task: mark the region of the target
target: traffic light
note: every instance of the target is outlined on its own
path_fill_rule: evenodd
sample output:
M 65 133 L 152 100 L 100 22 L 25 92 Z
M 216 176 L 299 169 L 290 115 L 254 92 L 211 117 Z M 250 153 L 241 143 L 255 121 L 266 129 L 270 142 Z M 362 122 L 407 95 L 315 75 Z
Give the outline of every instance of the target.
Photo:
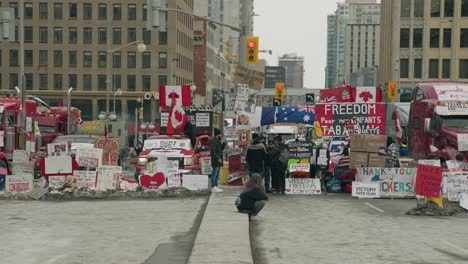
M 259 42 L 259 38 L 256 36 L 247 36 L 246 39 L 247 50 L 246 55 L 246 63 L 249 64 L 258 64 L 258 60 Z
M 276 82 L 278 83 L 275 83 L 275 99 L 279 99 L 280 100 L 284 99 L 285 95 L 285 88 L 284 83 L 280 82 Z
M 388 84 L 387 95 L 389 99 L 396 99 L 398 96 L 398 83 L 394 81 L 389 81 Z
M 147 16 L 147 30 L 151 30 L 156 29 L 162 32 L 163 32 L 167 31 L 166 27 L 167 7 L 167 0 L 146 0 Z

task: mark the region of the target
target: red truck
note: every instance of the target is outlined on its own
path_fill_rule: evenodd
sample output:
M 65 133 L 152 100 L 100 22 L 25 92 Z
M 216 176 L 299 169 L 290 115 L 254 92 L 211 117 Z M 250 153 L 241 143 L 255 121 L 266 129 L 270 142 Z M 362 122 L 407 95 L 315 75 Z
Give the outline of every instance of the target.
M 68 118 L 67 107 L 51 107 L 38 114 L 36 118 L 38 124 L 41 137 L 41 145 L 44 146 L 47 144 L 52 143 L 55 138 L 60 135 L 64 135 L 73 134 L 77 133 L 78 129 L 77 120 L 81 117 L 78 109 L 74 107 L 71 107 L 70 114 L 70 131 L 68 134 Z
M 410 155 L 414 158 L 421 159 L 419 158 L 438 157 L 443 161 L 448 160 L 455 160 L 467 164 L 468 162 L 468 83 L 442 82 L 429 82 L 417 84 L 413 90 L 412 101 L 410 109 L 408 134 L 409 138 L 408 142 Z

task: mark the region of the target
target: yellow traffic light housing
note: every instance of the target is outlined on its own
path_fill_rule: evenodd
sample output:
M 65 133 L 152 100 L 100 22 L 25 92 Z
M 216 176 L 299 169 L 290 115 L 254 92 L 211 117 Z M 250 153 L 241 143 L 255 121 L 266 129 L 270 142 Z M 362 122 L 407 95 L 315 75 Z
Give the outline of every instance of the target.
M 388 91 L 387 95 L 389 99 L 394 99 L 398 98 L 398 82 L 394 81 L 390 81 L 389 83 L 388 81 L 388 87 L 387 91 Z
M 283 100 L 285 96 L 285 87 L 283 82 L 278 82 L 280 83 L 275 83 L 275 99 Z
M 249 64 L 258 64 L 259 41 L 259 37 L 255 36 L 247 36 L 246 39 L 246 47 L 247 45 L 246 54 L 246 63 Z

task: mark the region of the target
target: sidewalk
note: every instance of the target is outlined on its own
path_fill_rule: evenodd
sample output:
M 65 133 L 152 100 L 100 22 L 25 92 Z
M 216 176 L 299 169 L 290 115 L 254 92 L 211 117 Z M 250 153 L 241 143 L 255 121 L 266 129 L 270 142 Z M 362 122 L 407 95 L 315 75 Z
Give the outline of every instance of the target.
M 232 264 L 236 263 L 249 264 L 253 264 L 249 232 L 249 224 L 248 215 L 244 214 L 238 213 L 234 204 L 235 199 L 241 193 L 241 187 L 222 186 L 224 193 L 212 193 L 210 198 L 197 235 L 189 261 L 189 264 Z

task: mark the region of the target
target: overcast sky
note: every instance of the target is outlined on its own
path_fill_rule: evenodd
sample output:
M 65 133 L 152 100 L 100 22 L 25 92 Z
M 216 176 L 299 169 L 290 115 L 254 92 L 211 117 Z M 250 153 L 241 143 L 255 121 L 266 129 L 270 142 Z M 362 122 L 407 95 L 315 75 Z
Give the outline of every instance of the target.
M 324 88 L 325 78 L 326 55 L 327 41 L 327 15 L 335 12 L 337 5 L 335 0 L 254 0 L 254 12 L 259 15 L 254 17 L 254 35 L 259 35 L 260 49 L 272 50 L 273 54 L 261 53 L 260 58 L 266 59 L 271 67 L 278 65 L 278 57 L 286 53 L 295 53 L 299 56 L 304 56 L 304 86 L 308 88 Z

